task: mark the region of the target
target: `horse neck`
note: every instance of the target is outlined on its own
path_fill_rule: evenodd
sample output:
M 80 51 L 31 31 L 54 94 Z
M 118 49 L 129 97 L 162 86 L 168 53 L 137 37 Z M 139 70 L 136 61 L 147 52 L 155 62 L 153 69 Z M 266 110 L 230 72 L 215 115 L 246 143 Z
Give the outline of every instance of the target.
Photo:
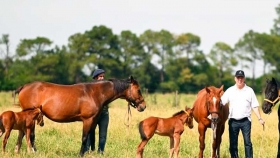
M 117 93 L 114 89 L 114 85 L 113 83 L 108 81 L 103 81 L 105 82 L 96 83 L 101 85 L 98 86 L 102 86 L 99 88 L 102 89 L 98 92 L 103 95 L 101 96 L 104 98 L 101 102 L 102 106 L 104 104 L 108 104 L 117 99 L 125 96 L 125 89 L 123 92 Z M 95 96 L 96 94 L 97 93 L 92 94 Z

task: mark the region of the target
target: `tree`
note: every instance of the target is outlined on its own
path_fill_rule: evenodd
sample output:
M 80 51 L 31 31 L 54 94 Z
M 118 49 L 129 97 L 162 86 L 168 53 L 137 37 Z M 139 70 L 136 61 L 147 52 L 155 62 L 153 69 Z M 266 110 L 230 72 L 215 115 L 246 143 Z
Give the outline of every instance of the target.
M 280 36 L 280 4 L 278 4 L 279 5 L 275 8 L 277 16 L 277 17 L 278 18 L 274 19 L 274 23 L 273 28 L 271 31 L 271 34 L 275 35 Z
M 184 52 L 186 53 L 187 61 L 187 66 L 190 66 L 191 56 L 189 56 L 194 54 L 194 53 L 197 49 L 197 48 L 200 44 L 200 37 L 199 37 L 195 35 L 190 33 L 185 33 L 187 34 L 182 34 L 175 38 L 176 45 L 179 47 L 180 52 L 184 53 Z
M 213 47 L 210 52 L 208 56 L 211 60 L 213 64 L 214 65 L 216 66 L 218 70 L 218 76 L 220 86 L 222 83 L 222 78 L 224 77 L 224 73 L 227 72 L 232 72 L 232 66 L 236 66 L 237 65 L 237 61 L 235 57 L 234 58 L 233 50 L 229 45 L 223 42 L 217 42 Z
M 262 56 L 262 51 L 256 47 L 255 41 L 256 37 L 256 33 L 252 30 L 251 30 L 245 34 L 237 43 L 235 46 L 235 50 L 239 52 L 239 56 L 241 60 L 245 60 L 250 63 L 250 67 L 252 70 L 252 86 L 254 89 L 255 85 L 255 72 L 256 64 L 257 60 L 260 60 Z

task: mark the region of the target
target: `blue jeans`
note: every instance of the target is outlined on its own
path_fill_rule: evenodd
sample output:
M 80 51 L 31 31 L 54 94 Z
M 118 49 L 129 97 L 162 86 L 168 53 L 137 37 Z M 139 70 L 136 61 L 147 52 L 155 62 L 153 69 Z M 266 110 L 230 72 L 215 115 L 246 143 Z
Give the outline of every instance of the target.
M 97 120 L 97 125 L 99 129 L 99 138 L 98 149 L 98 153 L 102 153 L 103 154 L 105 147 L 107 135 L 107 131 L 109 122 L 109 112 L 107 111 L 102 111 L 100 115 Z M 91 150 L 94 151 L 95 149 L 95 131 L 96 127 L 94 127 L 89 133 L 87 142 L 86 147 L 86 151 L 88 151 L 91 145 Z
M 246 158 L 253 158 L 253 148 L 251 140 L 251 122 L 247 117 L 240 120 L 230 119 L 229 119 L 228 123 L 229 127 L 229 132 L 230 146 L 229 151 L 230 149 L 231 158 L 238 158 L 238 139 L 239 131 L 241 130 L 243 136 L 245 149 L 245 154 Z

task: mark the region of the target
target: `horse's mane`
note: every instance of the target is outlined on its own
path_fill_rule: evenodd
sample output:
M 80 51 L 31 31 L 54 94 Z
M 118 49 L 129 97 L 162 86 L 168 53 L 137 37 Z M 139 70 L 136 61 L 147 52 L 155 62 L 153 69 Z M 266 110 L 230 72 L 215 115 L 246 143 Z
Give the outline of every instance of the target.
M 280 89 L 280 82 L 279 81 L 275 79 L 277 87 L 277 89 Z
M 35 107 L 31 108 L 28 108 L 21 111 L 24 111 L 33 110 L 37 108 Z
M 172 116 L 176 116 L 181 114 L 186 112 L 182 110 L 178 112 L 172 115 Z
M 114 86 L 114 90 L 118 93 L 122 92 L 128 88 L 130 84 L 130 79 L 116 79 L 115 78 L 107 80 L 113 82 Z

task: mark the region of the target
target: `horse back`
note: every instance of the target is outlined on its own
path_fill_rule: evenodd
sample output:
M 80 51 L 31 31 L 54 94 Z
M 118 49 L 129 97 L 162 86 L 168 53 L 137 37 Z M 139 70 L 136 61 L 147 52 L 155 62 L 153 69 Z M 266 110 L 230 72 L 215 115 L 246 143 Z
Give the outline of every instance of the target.
M 44 82 L 36 81 L 25 85 L 24 86 L 20 92 L 19 95 L 20 106 L 21 106 L 23 110 L 29 108 L 38 107 L 47 103 L 48 102 L 56 103 L 60 103 L 63 101 L 73 102 L 77 102 L 77 98 L 83 97 L 85 94 L 85 85 L 81 84 L 67 85 L 62 85 L 46 82 Z

